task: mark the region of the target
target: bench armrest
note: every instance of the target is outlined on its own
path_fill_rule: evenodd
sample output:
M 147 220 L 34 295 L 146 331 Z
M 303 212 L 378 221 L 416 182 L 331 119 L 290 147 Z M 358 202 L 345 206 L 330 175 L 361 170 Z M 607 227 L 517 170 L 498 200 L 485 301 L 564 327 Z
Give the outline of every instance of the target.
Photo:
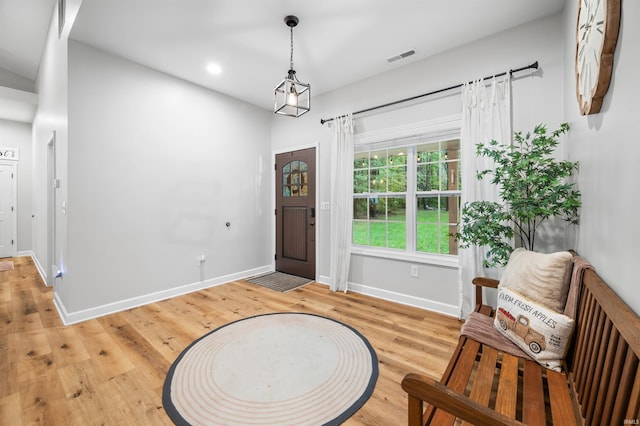
M 476 287 L 476 299 L 475 301 L 476 305 L 482 305 L 483 301 L 482 300 L 482 287 L 497 288 L 499 284 L 499 280 L 489 278 L 481 277 L 477 277 L 472 280 L 472 282 Z
M 499 280 L 483 277 L 477 277 L 472 280 L 473 284 L 480 287 L 484 287 L 497 288 L 499 284 Z
M 408 393 L 409 401 L 409 425 L 418 424 L 422 425 L 422 400 L 461 419 L 476 425 L 523 425 L 523 423 L 514 420 L 486 407 L 464 395 L 449 388 L 445 385 L 428 377 L 412 373 L 408 373 L 402 381 L 402 388 Z

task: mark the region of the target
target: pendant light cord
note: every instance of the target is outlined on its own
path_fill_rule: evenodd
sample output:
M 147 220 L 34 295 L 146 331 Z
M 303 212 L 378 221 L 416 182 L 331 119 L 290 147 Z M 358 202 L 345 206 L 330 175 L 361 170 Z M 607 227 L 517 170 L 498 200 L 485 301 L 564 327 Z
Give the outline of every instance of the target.
M 294 69 L 293 60 L 293 28 L 291 25 L 290 30 L 290 69 L 292 70 Z

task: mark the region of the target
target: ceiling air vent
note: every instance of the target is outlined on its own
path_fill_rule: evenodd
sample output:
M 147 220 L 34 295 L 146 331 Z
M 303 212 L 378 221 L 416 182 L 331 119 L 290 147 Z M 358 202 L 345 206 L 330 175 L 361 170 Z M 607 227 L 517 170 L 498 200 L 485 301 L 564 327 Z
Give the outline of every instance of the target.
M 411 48 L 411 50 L 406 51 L 388 58 L 387 59 L 388 62 L 391 63 L 395 62 L 399 60 L 404 59 L 415 54 L 415 50 Z

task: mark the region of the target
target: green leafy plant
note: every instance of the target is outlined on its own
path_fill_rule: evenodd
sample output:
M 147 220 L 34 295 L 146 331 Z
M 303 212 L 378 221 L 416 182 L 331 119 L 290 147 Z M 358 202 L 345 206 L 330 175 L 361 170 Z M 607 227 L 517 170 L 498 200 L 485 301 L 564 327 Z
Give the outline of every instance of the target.
M 523 136 L 522 132 L 514 132 L 514 145 L 500 144 L 494 140 L 487 144 L 477 144 L 476 154 L 493 160 L 496 168 L 477 172 L 477 179 L 491 178 L 491 183 L 499 186 L 499 194 L 503 203 L 485 201 L 469 202 L 464 204 L 461 217 L 461 231 L 455 235 L 460 242 L 460 247 L 484 246 L 488 248 L 483 264 L 488 267 L 506 264 L 513 249 L 511 242 L 515 238 L 517 245 L 533 251 L 536 241 L 536 232 L 542 223 L 552 217 L 559 217 L 573 224 L 578 224 L 578 211 L 581 205 L 580 194 L 573 184 L 566 181 L 578 168 L 578 162 L 556 161 L 552 155 L 558 144 L 558 137 L 568 131 L 570 127 L 568 123 L 562 123 L 558 129 L 548 134 L 545 125 L 537 125 L 533 131 Z

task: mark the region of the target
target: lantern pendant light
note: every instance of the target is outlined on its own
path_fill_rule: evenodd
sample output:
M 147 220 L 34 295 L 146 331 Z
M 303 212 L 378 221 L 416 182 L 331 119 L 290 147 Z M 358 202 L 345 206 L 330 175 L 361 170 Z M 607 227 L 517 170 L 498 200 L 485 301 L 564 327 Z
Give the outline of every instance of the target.
M 284 18 L 285 23 L 290 29 L 290 68 L 285 78 L 274 90 L 274 113 L 294 117 L 298 117 L 304 114 L 310 110 L 310 84 L 301 83 L 296 76 L 293 64 L 293 28 L 298 25 L 299 20 L 296 16 L 290 15 Z

